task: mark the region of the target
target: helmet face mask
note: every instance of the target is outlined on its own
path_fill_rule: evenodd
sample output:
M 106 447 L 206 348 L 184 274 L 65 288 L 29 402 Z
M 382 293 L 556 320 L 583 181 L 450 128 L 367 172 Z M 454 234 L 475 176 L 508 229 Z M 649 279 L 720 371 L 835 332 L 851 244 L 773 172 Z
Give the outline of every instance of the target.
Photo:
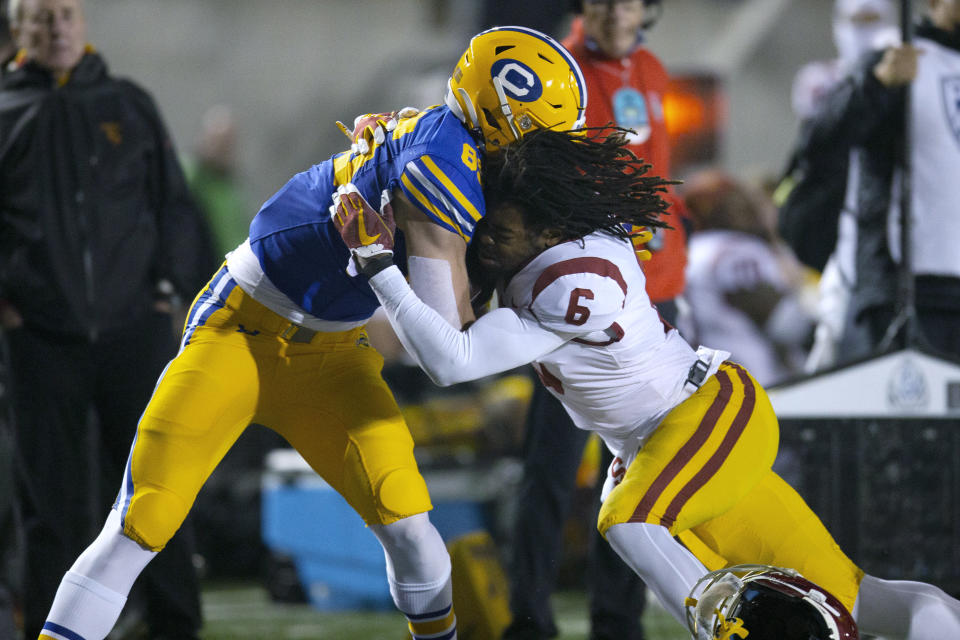
M 537 31 L 523 27 L 496 27 L 476 35 L 459 61 L 449 81 L 445 102 L 467 127 L 479 134 L 488 153 L 519 139 L 535 128 L 578 129 L 583 126 L 587 99 L 585 84 L 578 65 L 567 50 L 553 39 Z
M 686 608 L 688 628 L 695 638 L 708 637 L 717 640 L 753 640 L 859 640 L 857 627 L 851 615 L 836 598 L 795 571 L 766 565 L 738 565 L 707 574 L 697 582 L 692 593 L 699 594 L 697 598 L 687 598 Z

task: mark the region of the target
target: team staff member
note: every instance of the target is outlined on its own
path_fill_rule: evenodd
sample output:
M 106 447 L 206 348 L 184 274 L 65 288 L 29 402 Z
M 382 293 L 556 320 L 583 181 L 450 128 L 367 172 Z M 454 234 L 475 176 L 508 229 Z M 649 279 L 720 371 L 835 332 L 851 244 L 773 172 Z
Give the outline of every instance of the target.
M 799 495 L 771 470 L 778 446 L 778 423 L 764 389 L 739 365 L 726 361 L 727 352 L 701 347 L 696 352 L 674 330 L 664 327 L 644 290 L 645 278 L 621 224 L 657 226 L 665 205 L 657 195 L 664 182 L 648 176 L 615 140 L 589 139 L 577 132 L 537 131 L 489 162 L 482 178 L 489 211 L 475 238 L 482 267 L 498 275 L 500 308 L 483 315 L 466 330 L 457 331 L 418 299 L 383 249 L 358 240 L 357 227 L 386 235 L 391 223 L 358 198 L 344 202 L 337 211 L 345 239 L 407 349 L 436 383 L 447 386 L 532 363 L 542 382 L 562 402 L 578 427 L 596 432 L 615 455 L 598 521 L 598 528 L 617 552 L 644 580 L 679 623 L 686 621 L 685 600 L 707 571 L 745 563 L 790 567 L 834 596 L 851 613 L 863 632 L 889 638 L 932 640 L 960 637 L 960 602 L 927 583 L 882 580 L 866 574 L 847 557 Z M 723 635 L 705 634 L 698 638 L 731 638 L 729 627 Z
M 408 268 L 412 281 L 456 327 L 471 319 L 464 255 L 475 226 L 486 211 L 478 177 L 484 151 L 491 153 L 539 127 L 579 128 L 586 100 L 578 66 L 560 45 L 537 31 L 503 26 L 475 36 L 452 73 L 446 103 L 404 119 L 369 149 L 343 152 L 295 176 L 264 204 L 250 226 L 250 237 L 232 253 L 191 307 L 177 357 L 167 367 L 139 422 L 120 493 L 101 533 L 65 575 L 41 637 L 100 639 L 109 633 L 133 580 L 180 526 L 207 477 L 250 422 L 265 425 L 280 433 L 362 517 L 385 548 L 389 588 L 415 639 L 451 640 L 456 637 L 448 552 L 427 514 L 432 504 L 413 455 L 413 442 L 394 399 L 380 375 L 383 359 L 370 345 L 363 327 L 379 304 L 363 276 L 347 272 L 349 254 L 327 211 L 339 187 L 352 180 L 369 200 L 391 202 L 408 223 L 396 260 Z
M 923 21 L 916 27 L 914 44 L 889 47 L 868 56 L 829 92 L 817 113 L 804 130 L 803 147 L 843 146 L 852 148 L 844 215 L 853 224 L 841 226 L 836 258 L 844 280 L 851 283 L 846 336 L 840 342 L 841 359 L 848 360 L 868 354 L 849 351 L 860 341 L 852 339 L 864 330 L 871 350 L 881 346 L 897 314 L 900 263 L 899 184 L 903 177 L 898 162 L 905 121 L 910 123 L 910 162 L 911 270 L 915 280 L 916 321 L 926 343 L 939 353 L 960 358 L 960 254 L 955 249 L 960 238 L 960 181 L 943 177 L 958 175 L 960 164 L 960 0 L 926 0 Z M 909 113 L 905 113 L 905 91 L 910 91 Z
M 512 623 L 503 636 L 504 640 L 535 640 L 557 636 L 557 631 L 550 602 L 561 554 L 563 525 L 569 512 L 578 469 L 589 434 L 575 427 L 563 407 L 541 386 L 535 388 L 528 414 L 523 452 L 524 473 L 520 488 L 510 568 Z M 628 135 L 629 150 L 653 165 L 660 176 L 670 176 L 669 142 L 661 102 L 669 79 L 658 58 L 643 45 L 645 29 L 651 26 L 660 7 L 658 0 L 589 0 L 577 4 L 578 15 L 564 43 L 581 66 L 590 96 L 586 124 L 598 128 L 611 123 L 632 130 Z M 589 596 L 591 640 L 638 640 L 643 637 L 641 618 L 645 603 L 645 586 L 598 535 L 591 535 L 586 579 Z M 675 322 L 675 299 L 684 289 L 686 232 L 677 208 L 680 200 L 671 197 L 675 209 L 671 229 L 660 229 L 647 248 L 658 247 L 645 266 L 648 294 L 668 323 Z M 605 449 L 601 456 L 600 471 L 607 467 L 611 459 Z
M 61 577 L 99 523 L 90 512 L 91 496 L 98 510 L 110 507 L 116 478 L 122 472 L 133 428 L 163 366 L 175 353 L 170 299 L 179 293 L 185 295 L 202 284 L 210 265 L 199 265 L 202 218 L 191 200 L 166 129 L 151 97 L 134 83 L 111 76 L 103 57 L 87 44 L 82 0 L 13 0 L 9 5 L 10 25 L 19 50 L 0 87 L 0 319 L 10 347 L 18 455 L 18 495 L 24 512 L 25 554 L 23 585 L 24 630 L 27 637 L 37 637 Z M 198 587 L 185 528 L 143 578 L 149 633 L 193 639 L 201 625 Z M 90 455 L 88 413 L 92 407 L 97 419 L 96 455 Z
M 660 0 L 583 0 L 582 18 L 574 21 L 569 36 L 563 41 L 580 65 L 591 97 L 586 116 L 587 126 L 603 126 L 610 123 L 633 131 L 627 134 L 628 148 L 640 158 L 653 165 L 658 175 L 667 178 L 671 175 L 669 139 L 664 119 L 663 98 L 667 91 L 669 78 L 660 60 L 644 44 L 644 30 L 652 26 L 661 9 Z M 686 257 L 686 231 L 681 200 L 671 189 L 665 196 L 671 207 L 670 228 L 657 229 L 653 239 L 645 246 L 653 255 L 644 265 L 648 294 L 662 316 L 670 322 L 676 317 L 674 299 L 683 292 Z

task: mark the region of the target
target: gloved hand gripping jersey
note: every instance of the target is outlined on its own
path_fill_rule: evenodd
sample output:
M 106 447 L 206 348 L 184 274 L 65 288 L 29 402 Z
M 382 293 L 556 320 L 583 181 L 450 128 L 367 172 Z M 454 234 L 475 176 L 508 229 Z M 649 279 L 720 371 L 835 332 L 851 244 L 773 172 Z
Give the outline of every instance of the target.
M 350 250 L 357 269 L 369 278 L 393 264 L 394 237 L 396 229 L 389 193 L 385 191 L 381 194 L 380 213 L 372 208 L 359 192 L 353 182 L 340 186 L 333 196 L 333 204 L 330 208 L 331 217 L 346 245 Z

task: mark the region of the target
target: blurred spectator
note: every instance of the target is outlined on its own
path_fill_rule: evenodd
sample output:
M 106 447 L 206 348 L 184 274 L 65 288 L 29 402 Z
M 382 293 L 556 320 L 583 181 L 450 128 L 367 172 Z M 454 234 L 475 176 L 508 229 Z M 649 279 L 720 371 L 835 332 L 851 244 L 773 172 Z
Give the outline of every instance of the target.
M 12 418 L 7 351 L 5 346 L 3 333 L 0 329 L 0 638 L 14 638 L 16 634 L 13 616 L 13 594 L 16 590 L 16 581 L 11 564 L 17 545 L 16 507 L 13 488 L 13 462 L 14 458 L 13 441 L 13 422 Z M 0 75 L 2 75 L 16 51 L 9 29 L 6 3 L 0 1 Z
M 520 491 L 512 559 L 510 565 L 512 623 L 503 636 L 505 640 L 551 638 L 557 633 L 549 598 L 554 589 L 562 547 L 563 524 L 569 514 L 580 465 L 589 434 L 575 427 L 561 404 L 540 385 L 536 385 L 528 414 L 524 450 L 524 475 Z M 588 0 L 576 6 L 578 14 L 565 43 L 581 66 L 588 87 L 586 126 L 614 125 L 632 130 L 629 149 L 654 165 L 653 173 L 670 176 L 668 139 L 661 102 L 669 78 L 659 60 L 643 44 L 644 30 L 653 24 L 661 9 L 657 0 Z M 587 577 L 592 639 L 615 638 L 634 640 L 645 637 L 640 620 L 645 604 L 645 586 L 591 527 Z M 645 265 L 648 293 L 664 317 L 671 321 L 676 312 L 673 300 L 683 289 L 685 253 L 685 229 L 675 206 L 671 230 L 658 234 L 646 248 L 654 250 L 654 258 Z M 602 447 L 594 510 L 599 507 L 599 492 L 612 456 Z
M 837 257 L 843 273 L 852 282 L 851 297 L 845 323 L 841 359 L 860 357 L 881 346 L 897 318 L 901 244 L 900 238 L 901 156 L 910 160 L 911 271 L 915 275 L 917 319 L 922 338 L 941 353 L 960 357 L 960 324 L 956 320 L 960 305 L 960 254 L 955 250 L 960 238 L 960 181 L 950 179 L 960 168 L 960 6 L 960 0 L 928 0 L 913 46 L 892 46 L 867 56 L 827 94 L 822 107 L 805 131 L 804 147 L 853 147 L 845 206 L 855 241 L 839 243 Z M 857 331 L 867 334 L 866 349 L 854 349 Z M 910 149 L 903 149 L 905 123 L 909 121 Z M 841 224 L 841 237 L 847 232 Z
M 829 367 L 836 363 L 836 351 L 848 305 L 851 268 L 841 269 L 835 251 L 838 241 L 838 226 L 842 224 L 839 240 L 844 246 L 854 241 L 851 231 L 854 224 L 849 214 L 841 216 L 846 188 L 850 148 L 833 139 L 814 146 L 806 133 L 829 90 L 856 67 L 857 61 L 870 51 L 896 41 L 898 37 L 897 8 L 893 0 L 837 0 L 833 17 L 833 35 L 838 57 L 806 64 L 796 75 L 791 95 L 794 112 L 801 124 L 801 133 L 791 156 L 785 177 L 774 199 L 780 205 L 779 230 L 803 264 L 822 272 L 817 326 L 813 345 L 805 366 L 808 372 Z
M 775 384 L 800 371 L 804 343 L 812 326 L 810 317 L 801 304 L 802 271 L 791 251 L 778 239 L 774 231 L 774 208 L 761 195 L 722 172 L 710 170 L 694 175 L 685 183 L 684 194 L 694 228 L 689 247 L 685 299 L 690 307 L 680 323 L 680 330 L 692 344 L 724 344 L 731 352 L 731 359 L 749 369 L 762 385 Z
M 198 496 L 191 517 L 196 535 L 196 549 L 203 559 L 203 574 L 209 578 L 256 578 L 265 565 L 266 551 L 260 536 L 260 481 L 265 457 L 273 449 L 289 445 L 274 432 L 259 425 L 252 425 L 240 437 L 211 475 Z M 213 271 L 223 260 L 226 254 L 247 239 L 252 209 L 240 184 L 237 163 L 237 123 L 232 109 L 225 105 L 214 105 L 205 111 L 201 119 L 199 136 L 193 154 L 182 158 L 184 171 L 191 192 L 204 216 L 210 233 L 205 254 L 209 260 L 209 271 Z
M 18 455 L 17 492 L 23 510 L 26 538 L 23 604 L 25 637 L 37 638 L 60 580 L 112 503 L 140 413 L 163 366 L 175 352 L 170 312 L 178 293 L 195 290 L 205 274 L 195 269 L 196 241 L 202 222 L 189 194 L 169 138 L 152 98 L 132 82 L 111 77 L 104 60 L 87 42 L 82 0 L 14 0 L 10 6 L 11 31 L 20 49 L 0 88 L 0 322 L 10 345 Z M 152 564 L 142 583 L 151 637 L 194 638 L 201 623 L 196 579 L 187 529 Z M 87 422 L 92 409 L 97 422 Z
M 898 7 L 894 0 L 836 0 L 832 18 L 832 34 L 837 56 L 831 59 L 813 61 L 803 66 L 795 76 L 791 92 L 791 102 L 794 114 L 802 122 L 814 116 L 821 105 L 824 97 L 834 84 L 853 69 L 860 58 L 870 51 L 895 42 L 899 38 L 898 25 Z
M 9 20 L 8 16 L 7 3 L 0 1 L 0 74 L 4 73 L 8 65 L 12 60 L 16 52 L 16 45 L 9 30 Z
M 226 105 L 215 105 L 207 110 L 202 117 L 200 137 L 193 155 L 185 159 L 184 169 L 190 189 L 204 214 L 211 233 L 212 249 L 218 264 L 228 252 L 240 245 L 248 236 L 252 210 L 239 182 L 237 160 L 237 124 L 233 111 Z

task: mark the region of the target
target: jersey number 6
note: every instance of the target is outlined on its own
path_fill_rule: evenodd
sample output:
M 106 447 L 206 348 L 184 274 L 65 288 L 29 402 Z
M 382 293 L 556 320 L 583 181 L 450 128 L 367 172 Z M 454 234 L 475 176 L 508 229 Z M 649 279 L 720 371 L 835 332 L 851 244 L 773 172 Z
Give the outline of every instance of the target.
M 593 300 L 595 296 L 592 290 L 583 288 L 576 288 L 571 291 L 568 308 L 564 319 L 569 324 L 578 326 L 584 324 L 590 316 L 590 312 L 589 308 L 578 304 L 581 298 Z

